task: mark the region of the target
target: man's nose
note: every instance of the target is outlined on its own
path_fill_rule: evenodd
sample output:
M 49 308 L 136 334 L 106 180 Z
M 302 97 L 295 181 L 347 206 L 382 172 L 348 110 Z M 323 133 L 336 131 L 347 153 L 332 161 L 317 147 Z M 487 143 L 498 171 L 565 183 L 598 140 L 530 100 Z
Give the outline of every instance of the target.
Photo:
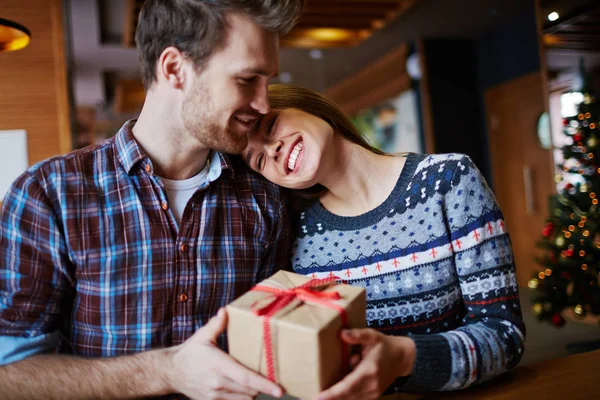
M 252 108 L 261 114 L 265 115 L 269 113 L 270 109 L 270 104 L 268 98 L 268 85 L 261 85 L 257 90 L 257 92 L 251 104 Z

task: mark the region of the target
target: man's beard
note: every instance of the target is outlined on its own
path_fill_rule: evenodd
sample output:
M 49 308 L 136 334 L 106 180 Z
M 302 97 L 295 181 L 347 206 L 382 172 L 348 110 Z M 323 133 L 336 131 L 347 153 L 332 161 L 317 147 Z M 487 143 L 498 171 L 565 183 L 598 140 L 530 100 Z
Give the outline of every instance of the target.
M 219 115 L 221 114 L 210 97 L 210 91 L 203 85 L 194 85 L 189 95 L 184 99 L 181 112 L 184 126 L 186 130 L 205 146 L 213 150 L 233 154 L 241 153 L 246 147 L 248 143 L 248 139 L 247 135 L 240 135 L 233 132 L 228 119 L 224 127 L 219 121 Z

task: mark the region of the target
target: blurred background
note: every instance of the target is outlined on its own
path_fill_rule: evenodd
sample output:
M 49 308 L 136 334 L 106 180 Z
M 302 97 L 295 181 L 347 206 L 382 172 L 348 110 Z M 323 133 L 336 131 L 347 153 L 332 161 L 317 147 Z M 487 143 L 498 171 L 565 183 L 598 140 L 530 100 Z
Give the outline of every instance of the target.
M 523 364 L 600 348 L 600 298 L 598 294 L 600 234 L 595 199 L 596 178 L 600 172 L 594 158 L 597 145 L 596 124 L 600 125 L 600 115 L 596 114 L 593 78 L 600 83 L 600 2 L 593 0 L 308 0 L 301 22 L 282 41 L 279 82 L 309 87 L 334 99 L 374 145 L 388 152 L 461 152 L 472 157 L 495 192 L 506 219 L 514 247 L 523 307 L 528 330 L 527 348 Z M 115 134 L 123 123 L 139 114 L 144 98 L 134 40 L 137 16 L 144 0 L 0 0 L 0 53 L 0 200 L 10 184 L 26 167 L 47 158 L 99 142 Z M 564 200 L 579 204 L 576 216 Z M 586 209 L 577 201 L 586 198 Z

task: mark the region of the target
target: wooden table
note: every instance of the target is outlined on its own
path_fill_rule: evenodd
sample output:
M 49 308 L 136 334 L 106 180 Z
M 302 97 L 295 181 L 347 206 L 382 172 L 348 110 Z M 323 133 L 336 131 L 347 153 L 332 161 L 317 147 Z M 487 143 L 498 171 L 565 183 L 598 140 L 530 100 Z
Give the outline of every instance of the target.
M 499 400 L 510 399 L 525 399 L 529 400 L 548 399 L 566 400 L 591 399 L 600 399 L 600 350 L 518 367 L 511 371 L 493 380 L 462 391 L 429 393 L 418 395 L 400 394 L 392 396 L 386 396 L 384 400 L 414 400 L 455 399 L 459 400 L 474 399 Z

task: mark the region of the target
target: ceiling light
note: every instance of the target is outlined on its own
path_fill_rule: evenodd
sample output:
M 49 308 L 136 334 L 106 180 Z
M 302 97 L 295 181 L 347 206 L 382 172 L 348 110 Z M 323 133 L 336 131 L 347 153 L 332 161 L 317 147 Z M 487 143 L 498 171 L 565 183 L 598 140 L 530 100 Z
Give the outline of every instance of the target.
M 291 74 L 287 72 L 282 72 L 279 77 L 280 82 L 286 84 L 291 82 L 292 78 Z
M 4 19 L 0 18 L 0 52 L 4 51 L 6 52 L 19 50 L 27 46 L 30 42 L 31 34 L 29 30 L 23 26 L 17 23 Z
M 328 41 L 341 41 L 350 39 L 352 36 L 352 32 L 344 29 L 330 28 L 315 28 L 307 32 L 307 36 L 317 40 Z
M 548 15 L 548 20 L 553 22 L 559 19 L 559 14 L 557 12 L 553 12 Z
M 309 55 L 311 59 L 319 60 L 323 58 L 323 52 L 319 49 L 312 49 L 311 51 L 310 49 Z

